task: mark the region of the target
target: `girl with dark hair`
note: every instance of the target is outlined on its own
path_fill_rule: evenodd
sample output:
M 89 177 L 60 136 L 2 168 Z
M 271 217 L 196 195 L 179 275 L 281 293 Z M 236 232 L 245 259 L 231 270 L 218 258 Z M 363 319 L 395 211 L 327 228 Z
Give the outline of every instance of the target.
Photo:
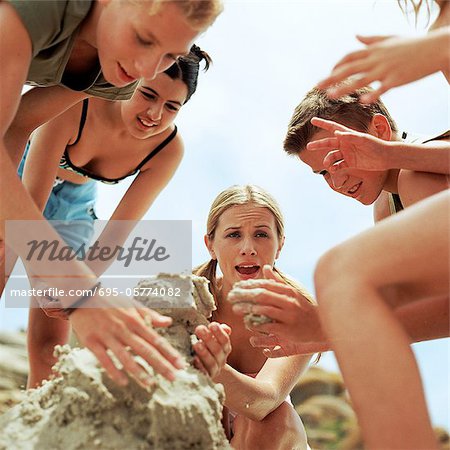
M 25 186 L 47 220 L 63 221 L 54 225 L 62 238 L 75 250 L 89 242 L 93 234 L 94 209 L 96 198 L 96 181 L 114 185 L 127 177 L 137 175 L 111 216 L 111 221 L 139 221 L 173 176 L 183 156 L 183 143 L 174 121 L 180 109 L 190 98 L 196 90 L 200 62 L 204 61 L 206 71 L 211 61 L 208 55 L 194 45 L 187 57 L 182 57 L 168 69 L 152 80 L 142 79 L 130 100 L 122 101 L 111 101 L 95 98 L 86 99 L 36 130 L 31 139 L 19 168 Z M 54 363 L 53 349 L 55 345 L 67 342 L 70 322 L 47 317 L 63 317 L 63 311 L 56 308 L 46 309 L 30 308 L 28 339 L 30 366 L 29 386 L 34 387 L 51 374 L 51 367 Z M 99 276 L 106 268 L 106 263 L 97 261 L 95 266 L 90 262 L 91 269 Z M 106 227 L 98 241 L 107 242 L 112 231 Z M 77 220 L 76 233 L 66 227 L 64 221 Z
M 31 131 L 57 116 L 89 95 L 114 101 L 130 98 L 139 78 L 152 79 L 170 66 L 181 56 L 185 55 L 196 38 L 210 26 L 223 9 L 220 0 L 186 0 L 173 2 L 158 0 L 76 0 L 23 1 L 19 0 L 0 1 L 0 53 L 2 63 L 0 105 L 0 167 L 3 193 L 0 211 L 0 292 L 3 291 L 5 280 L 5 245 L 24 260 L 28 270 L 48 289 L 52 288 L 61 293 L 60 300 L 65 307 L 72 307 L 84 298 L 68 295 L 74 287 L 94 293 L 91 304 L 115 304 L 110 308 L 77 308 L 69 318 L 82 343 L 94 352 L 100 363 L 114 380 L 126 382 L 125 372 L 138 377 L 142 374 L 141 368 L 128 357 L 127 347 L 143 358 L 158 372 L 173 379 L 175 369 L 182 367 L 181 356 L 146 325 L 145 317 L 162 326 L 169 321 L 152 311 L 134 308 L 130 299 L 124 296 L 98 295 L 93 289 L 97 283 L 94 273 L 81 260 L 46 261 L 47 269 L 38 259 L 26 260 L 28 242 L 37 238 L 54 240 L 60 245 L 59 236 L 43 218 L 17 176 L 16 169 Z M 25 107 L 19 94 L 25 82 L 41 88 L 32 90 Z M 4 221 L 15 221 L 15 233 L 10 234 L 6 243 Z M 119 372 L 108 355 L 112 351 L 125 368 Z M 28 224 L 29 219 L 40 223 L 39 229 Z M 44 179 L 48 168 L 46 164 L 43 173 Z M 76 276 L 67 278 L 68 272 Z M 58 90 L 53 86 L 65 86 Z

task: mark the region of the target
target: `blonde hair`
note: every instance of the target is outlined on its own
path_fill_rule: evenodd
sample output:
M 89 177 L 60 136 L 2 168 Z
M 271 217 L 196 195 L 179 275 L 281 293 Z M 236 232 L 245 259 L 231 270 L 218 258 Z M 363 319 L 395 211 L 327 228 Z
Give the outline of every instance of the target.
M 179 8 L 189 25 L 196 30 L 204 30 L 213 24 L 215 20 L 223 10 L 222 0 L 128 0 L 134 4 L 141 5 L 145 2 L 148 3 L 148 13 L 152 15 L 156 14 L 165 3 L 172 2 Z
M 284 237 L 284 219 L 280 207 L 274 198 L 266 191 L 260 187 L 255 185 L 234 185 L 219 193 L 213 202 L 211 206 L 207 221 L 207 234 L 210 240 L 214 239 L 215 232 L 220 218 L 225 211 L 234 206 L 245 205 L 249 204 L 268 209 L 273 215 L 275 220 L 277 231 L 277 236 L 280 242 Z M 217 264 L 217 260 L 211 260 L 204 263 L 193 269 L 193 273 L 197 275 L 206 277 L 210 282 L 210 290 L 215 300 L 218 296 L 219 290 L 218 288 L 216 274 Z M 283 282 L 292 287 L 299 292 L 312 303 L 314 303 L 312 296 L 306 291 L 304 287 L 277 268 L 273 269 Z
M 417 26 L 418 16 L 419 18 L 419 12 L 425 4 L 426 10 L 426 20 L 428 25 L 430 18 L 431 14 L 431 10 L 430 3 L 432 3 L 432 0 L 397 0 L 397 4 L 398 3 L 404 15 L 407 16 L 409 15 L 410 11 L 407 6 L 412 6 L 412 8 L 414 15 L 415 22 L 415 26 Z

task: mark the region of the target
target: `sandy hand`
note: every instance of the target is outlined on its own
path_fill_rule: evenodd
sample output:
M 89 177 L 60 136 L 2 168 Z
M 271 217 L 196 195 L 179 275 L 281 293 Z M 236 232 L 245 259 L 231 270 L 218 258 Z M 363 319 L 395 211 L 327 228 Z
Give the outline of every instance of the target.
M 174 380 L 176 370 L 185 367 L 185 362 L 179 353 L 162 337 L 147 324 L 149 323 L 157 327 L 168 327 L 173 320 L 147 308 L 137 306 L 136 302 L 124 297 L 116 297 L 112 298 L 96 296 L 89 300 L 87 307 L 76 309 L 70 316 L 70 321 L 81 343 L 91 350 L 112 379 L 121 385 L 126 385 L 128 381 L 124 371 L 142 383 L 149 385 L 153 382 L 149 378 L 147 373 L 134 359 L 134 355 L 142 357 L 154 370 L 170 380 Z M 108 354 L 109 349 L 123 366 L 123 371 L 117 368 Z
M 263 272 L 267 279 L 254 280 L 250 283 L 244 282 L 239 282 L 239 288 L 231 290 L 227 300 L 233 303 L 233 311 L 239 315 L 246 315 L 251 307 L 252 313 L 266 316 L 272 319 L 271 323 L 253 325 L 250 330 L 265 335 L 275 335 L 280 342 L 307 343 L 308 349 L 307 354 L 323 350 L 327 342 L 320 324 L 317 305 L 312 303 L 296 289 L 283 283 L 275 281 L 276 276 L 270 266 L 264 266 Z
M 225 365 L 232 348 L 230 339 L 231 329 L 228 325 L 211 322 L 208 326 L 200 325 L 196 328 L 195 333 L 199 340 L 193 346 L 196 353 L 194 360 L 195 366 L 204 373 L 210 376 L 213 380 L 221 371 Z

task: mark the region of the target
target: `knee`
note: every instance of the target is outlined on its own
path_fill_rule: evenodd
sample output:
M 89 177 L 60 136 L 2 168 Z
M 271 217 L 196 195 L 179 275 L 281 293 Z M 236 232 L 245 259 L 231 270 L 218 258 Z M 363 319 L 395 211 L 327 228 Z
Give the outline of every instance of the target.
M 247 429 L 246 442 L 246 448 L 250 449 L 257 448 L 261 450 L 268 449 L 272 450 L 275 448 L 278 450 L 303 450 L 307 448 L 307 439 L 305 430 L 302 422 L 298 414 L 289 403 L 283 402 L 279 407 L 269 414 L 262 420 L 257 422 L 253 421 L 251 426 Z
M 365 285 L 370 282 L 370 278 L 366 272 L 366 266 L 364 263 L 364 256 L 360 247 L 349 241 L 333 248 L 326 252 L 319 260 L 316 266 L 314 276 L 315 287 L 319 304 L 327 301 L 343 293 L 348 292 L 348 289 L 353 289 L 358 285 Z
M 339 287 L 339 284 L 347 284 L 347 275 L 351 273 L 350 263 L 348 261 L 346 250 L 341 247 L 343 246 L 337 246 L 327 251 L 319 260 L 316 266 L 314 274 L 315 289 L 319 300 L 323 297 L 327 297 L 327 293 L 334 291 Z

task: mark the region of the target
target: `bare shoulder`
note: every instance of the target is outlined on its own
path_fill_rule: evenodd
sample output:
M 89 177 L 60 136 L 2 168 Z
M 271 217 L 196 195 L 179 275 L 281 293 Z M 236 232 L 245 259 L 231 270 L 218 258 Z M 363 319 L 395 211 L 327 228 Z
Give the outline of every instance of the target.
M 447 175 L 406 170 L 401 170 L 398 179 L 398 192 L 403 205 L 407 207 L 423 199 L 449 188 L 449 176 Z
M 0 117 L 0 128 L 2 136 L 5 133 L 13 119 L 19 103 L 21 89 L 26 80 L 28 69 L 31 59 L 32 49 L 31 40 L 28 33 L 17 14 L 11 5 L 5 2 L 0 2 L 0 51 L 2 63 L 1 76 Z
M 184 144 L 182 138 L 178 132 L 173 139 L 159 152 L 156 156 L 146 163 L 142 169 L 144 171 L 150 169 L 156 169 L 160 170 L 163 166 L 168 171 L 173 172 L 178 166 L 182 159 L 184 154 Z M 169 134 L 160 142 L 163 142 L 170 134 Z
M 184 142 L 182 138 L 180 133 L 177 133 L 175 137 L 173 139 L 167 146 L 166 150 L 170 153 L 173 158 L 177 158 L 181 159 L 183 157 L 184 153 Z
M 10 31 L 14 34 L 21 34 L 26 33 L 28 36 L 28 33 L 19 15 L 14 8 L 9 2 L 0 0 L 0 12 L 1 34 L 6 36 Z M 17 43 L 19 47 L 21 43 Z M 14 49 L 11 49 L 12 52 Z
M 80 101 L 56 117 L 46 123 L 37 130 L 38 133 L 45 132 L 46 135 L 50 136 L 55 135 L 67 142 L 67 144 L 72 144 L 76 139 L 78 135 L 79 127 L 82 111 L 83 102 Z
M 391 212 L 389 204 L 389 193 L 383 190 L 380 195 L 374 203 L 373 206 L 373 212 L 374 222 L 378 222 L 390 216 Z
M 30 36 L 19 15 L 11 4 L 0 0 L 0 41 L 2 61 L 15 61 L 24 60 L 28 69 L 28 63 L 31 58 L 32 45 Z M 5 64 L 2 69 L 2 71 L 9 65 Z

